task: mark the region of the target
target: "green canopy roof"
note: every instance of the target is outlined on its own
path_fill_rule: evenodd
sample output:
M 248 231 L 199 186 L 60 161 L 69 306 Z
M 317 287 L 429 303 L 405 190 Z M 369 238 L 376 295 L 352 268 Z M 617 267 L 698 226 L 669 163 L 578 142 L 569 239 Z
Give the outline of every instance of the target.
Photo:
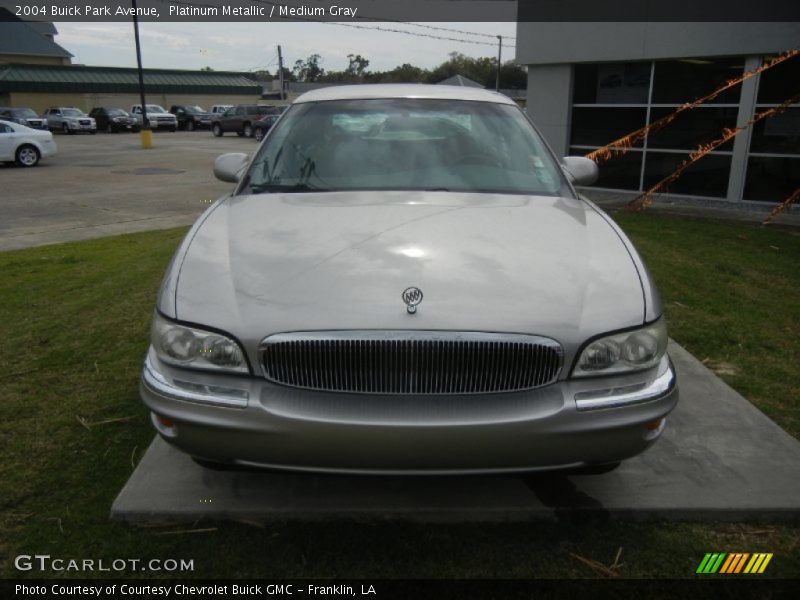
M 137 69 L 131 68 L 80 66 L 60 66 L 21 64 L 0 65 L 0 92 L 101 93 L 134 93 L 138 91 L 138 80 Z M 171 70 L 163 69 L 144 69 L 144 78 L 146 93 L 225 94 L 261 95 L 262 87 L 241 73 L 231 72 Z

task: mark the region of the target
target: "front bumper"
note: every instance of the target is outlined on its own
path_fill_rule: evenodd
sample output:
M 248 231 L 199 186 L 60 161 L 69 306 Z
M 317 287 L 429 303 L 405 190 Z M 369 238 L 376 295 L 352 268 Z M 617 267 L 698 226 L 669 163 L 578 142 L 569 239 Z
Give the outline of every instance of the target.
M 65 121 L 68 127 L 72 131 L 97 131 L 96 122 L 88 123 L 83 123 L 72 121 Z
M 145 362 L 140 389 L 143 401 L 152 410 L 154 427 L 165 440 L 193 456 L 220 462 L 297 470 L 384 474 L 434 474 L 512 472 L 566 468 L 619 461 L 643 452 L 660 436 L 666 415 L 675 407 L 678 397 L 674 369 L 666 356 L 656 368 L 641 373 L 584 380 L 565 380 L 539 389 L 521 392 L 454 396 L 387 396 L 310 391 L 277 385 L 260 378 L 197 372 L 173 368 L 161 362 L 151 349 Z
M 168 129 L 177 128 L 178 124 L 177 120 L 164 120 L 148 119 L 149 124 L 151 129 Z

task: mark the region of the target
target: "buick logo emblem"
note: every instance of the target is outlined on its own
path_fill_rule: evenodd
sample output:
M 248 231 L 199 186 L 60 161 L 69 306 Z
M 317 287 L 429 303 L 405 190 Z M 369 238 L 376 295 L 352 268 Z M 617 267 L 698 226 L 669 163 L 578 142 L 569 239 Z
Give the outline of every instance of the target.
M 423 298 L 423 293 L 418 287 L 409 287 L 403 291 L 402 298 L 407 306 L 408 313 L 413 314 L 416 312 L 418 306 L 421 302 Z

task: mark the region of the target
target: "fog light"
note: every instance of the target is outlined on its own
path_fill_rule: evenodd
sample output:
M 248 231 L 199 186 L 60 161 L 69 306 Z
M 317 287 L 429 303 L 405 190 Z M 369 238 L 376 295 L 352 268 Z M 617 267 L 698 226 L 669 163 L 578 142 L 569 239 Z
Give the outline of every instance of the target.
M 170 428 L 174 427 L 174 422 L 171 420 L 162 416 L 158 415 L 156 415 L 156 417 L 161 424 L 166 427 Z
M 648 423 L 644 426 L 646 430 L 653 431 L 658 430 L 662 425 L 665 419 L 661 418 L 654 421 Z

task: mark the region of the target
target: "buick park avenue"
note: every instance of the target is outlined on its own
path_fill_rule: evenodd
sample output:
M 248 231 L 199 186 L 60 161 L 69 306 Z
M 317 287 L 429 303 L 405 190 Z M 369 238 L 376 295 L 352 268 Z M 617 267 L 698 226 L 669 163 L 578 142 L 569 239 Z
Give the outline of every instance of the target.
M 233 191 L 209 207 L 187 234 L 171 261 L 159 292 L 140 389 L 156 430 L 165 440 L 207 466 L 245 465 L 279 469 L 376 474 L 434 474 L 520 472 L 553 469 L 605 470 L 645 450 L 659 438 L 678 399 L 675 374 L 667 352 L 667 333 L 658 292 L 638 252 L 613 220 L 574 189 L 597 179 L 598 165 L 582 157 L 556 158 L 520 107 L 504 96 L 480 89 L 417 85 L 362 85 L 324 88 L 301 95 L 273 126 L 252 157 L 230 153 L 216 159 L 215 176 L 234 185 Z

